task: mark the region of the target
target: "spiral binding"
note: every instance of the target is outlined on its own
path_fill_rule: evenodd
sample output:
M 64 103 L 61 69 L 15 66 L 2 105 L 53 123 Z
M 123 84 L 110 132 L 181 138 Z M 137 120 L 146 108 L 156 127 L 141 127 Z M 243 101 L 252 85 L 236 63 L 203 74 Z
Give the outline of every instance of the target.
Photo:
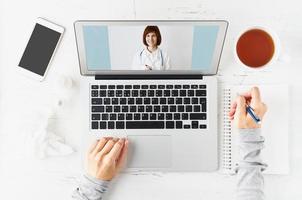
M 222 138 L 222 166 L 223 170 L 232 170 L 232 146 L 231 127 L 231 121 L 229 118 L 228 114 L 231 108 L 231 89 L 229 88 L 224 88 L 223 91 L 222 106 L 223 114 L 222 133 L 223 131 Z

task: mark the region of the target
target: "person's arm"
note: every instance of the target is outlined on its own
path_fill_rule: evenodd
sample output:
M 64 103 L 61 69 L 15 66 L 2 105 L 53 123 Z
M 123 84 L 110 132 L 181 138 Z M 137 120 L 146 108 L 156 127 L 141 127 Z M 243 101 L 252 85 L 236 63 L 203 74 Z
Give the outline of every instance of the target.
M 81 200 L 100 200 L 104 197 L 103 196 L 108 189 L 108 188 L 110 181 L 105 181 L 99 180 L 95 178 L 88 175 L 83 175 L 82 179 L 81 177 L 80 183 L 77 189 L 73 192 L 72 196 L 74 199 Z
M 152 66 L 144 64 L 142 64 L 143 57 L 142 59 L 143 54 L 141 55 L 139 51 L 136 55 L 135 54 L 132 60 L 132 70 L 145 70 L 147 71 L 152 70 Z
M 266 168 L 266 164 L 263 163 L 260 154 L 264 146 L 264 139 L 261 135 L 261 124 L 256 124 L 251 117 L 247 114 L 246 109 L 246 105 L 249 104 L 254 110 L 256 114 L 262 120 L 265 113 L 267 109 L 266 105 L 261 101 L 259 89 L 255 87 L 250 90 L 250 92 L 246 93 L 241 96 L 238 96 L 237 100 L 233 104 L 229 115 L 232 120 L 234 120 L 235 125 L 239 130 L 239 138 L 238 142 L 239 152 L 238 166 L 236 170 L 237 174 L 237 189 L 236 194 L 237 200 L 264 200 L 264 194 L 263 190 L 264 186 L 264 180 L 262 172 Z
M 73 198 L 79 200 L 102 200 L 103 196 L 107 190 L 110 182 L 114 177 L 121 169 L 125 162 L 128 149 L 128 140 L 123 139 L 103 138 L 94 143 L 91 147 L 88 153 L 87 158 L 87 174 L 82 177 L 79 185 L 72 195 Z
M 263 147 L 264 139 L 261 135 L 261 128 L 255 129 L 239 129 L 239 144 L 238 142 L 239 149 L 239 155 L 237 171 L 237 190 L 236 195 L 238 200 L 264 200 L 264 195 L 263 191 L 264 187 L 264 180 L 262 172 L 266 168 L 266 164 L 263 163 L 260 154 Z

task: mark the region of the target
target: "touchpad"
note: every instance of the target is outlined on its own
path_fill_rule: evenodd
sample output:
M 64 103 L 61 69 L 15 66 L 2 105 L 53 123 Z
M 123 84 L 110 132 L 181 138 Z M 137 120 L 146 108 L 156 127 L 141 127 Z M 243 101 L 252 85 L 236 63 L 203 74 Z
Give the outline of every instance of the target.
M 166 168 L 171 167 L 172 153 L 171 155 L 172 150 L 171 137 L 169 136 L 128 136 L 129 142 L 129 152 L 128 156 L 127 165 L 130 168 Z

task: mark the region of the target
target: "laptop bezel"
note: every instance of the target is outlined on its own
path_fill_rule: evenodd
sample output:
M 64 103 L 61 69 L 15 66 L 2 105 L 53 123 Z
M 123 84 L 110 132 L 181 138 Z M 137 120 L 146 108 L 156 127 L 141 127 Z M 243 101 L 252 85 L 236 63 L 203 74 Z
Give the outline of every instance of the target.
M 74 27 L 76 42 L 79 63 L 81 75 L 86 76 L 105 75 L 130 75 L 128 74 L 137 75 L 175 75 L 180 74 L 187 75 L 191 74 L 196 75 L 213 75 L 217 74 L 218 69 L 222 54 L 227 31 L 228 27 L 228 22 L 224 20 L 79 20 L 74 22 Z M 137 70 L 88 70 L 88 66 L 86 64 L 86 58 L 82 27 L 88 25 L 145 25 L 151 24 L 162 25 L 172 25 L 174 24 L 179 25 L 183 24 L 188 25 L 188 23 L 194 25 L 206 24 L 211 25 L 219 25 L 219 30 L 215 50 L 214 50 L 212 66 L 209 71 L 195 70 L 171 70 L 163 71 L 155 70 L 151 71 Z

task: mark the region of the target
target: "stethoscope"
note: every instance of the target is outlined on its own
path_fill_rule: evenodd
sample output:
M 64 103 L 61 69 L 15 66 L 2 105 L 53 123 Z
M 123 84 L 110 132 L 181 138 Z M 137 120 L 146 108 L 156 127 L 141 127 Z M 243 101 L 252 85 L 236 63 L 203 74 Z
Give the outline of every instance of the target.
M 159 48 L 161 60 L 161 67 L 165 66 L 164 65 L 163 60 L 163 56 L 161 48 L 160 50 Z M 140 53 L 140 62 L 142 66 L 143 64 L 142 58 L 142 54 L 145 50 L 144 48 Z

